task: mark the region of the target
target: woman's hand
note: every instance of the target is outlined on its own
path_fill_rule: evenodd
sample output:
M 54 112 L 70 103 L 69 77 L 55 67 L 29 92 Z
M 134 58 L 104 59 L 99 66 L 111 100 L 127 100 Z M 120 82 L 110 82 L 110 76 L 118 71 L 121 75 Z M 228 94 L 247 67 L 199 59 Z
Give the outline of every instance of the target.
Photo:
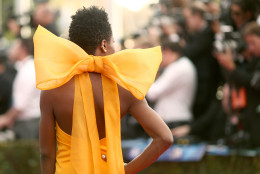
M 190 132 L 190 126 L 188 125 L 182 125 L 184 126 L 180 126 L 175 128 L 171 130 L 174 137 L 178 138 L 188 135 Z

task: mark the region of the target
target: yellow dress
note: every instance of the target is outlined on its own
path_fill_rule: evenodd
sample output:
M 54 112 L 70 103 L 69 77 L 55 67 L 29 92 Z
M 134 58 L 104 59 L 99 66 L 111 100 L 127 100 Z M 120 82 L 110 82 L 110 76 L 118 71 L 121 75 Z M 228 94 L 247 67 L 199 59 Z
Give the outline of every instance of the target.
M 61 173 L 59 174 L 68 173 L 75 173 L 75 170 L 74 172 L 70 162 L 70 158 L 71 140 L 71 136 L 66 133 L 59 127 L 58 123 L 56 123 L 56 137 L 58 149 L 57 148 L 56 159 L 57 157 L 56 164 L 56 173 Z M 107 150 L 106 147 L 106 139 L 104 138 L 100 140 L 100 145 L 101 153 L 102 155 L 106 155 Z M 101 169 L 105 172 L 103 172 L 104 174 L 107 170 L 107 166 L 105 165 L 102 166 L 105 167 Z M 102 163 L 105 163 L 105 160 L 103 160 L 104 162 Z
M 120 118 L 120 105 L 117 84 L 128 90 L 138 99 L 143 99 L 155 79 L 156 74 L 161 61 L 161 50 L 159 46 L 147 49 L 130 49 L 121 51 L 104 57 L 89 55 L 77 45 L 70 41 L 56 36 L 44 28 L 39 26 L 36 31 L 34 37 L 34 49 L 35 57 L 36 85 L 38 89 L 45 90 L 56 88 L 63 85 L 75 76 L 75 90 L 73 112 L 73 123 L 71 136 L 63 132 L 56 124 L 56 133 L 58 148 L 56 156 L 56 174 L 105 174 L 120 174 L 125 173 L 121 147 Z M 88 72 L 96 72 L 101 74 L 102 79 L 106 138 L 100 141 L 97 128 L 92 87 Z M 102 154 L 106 154 L 106 161 L 101 158 Z

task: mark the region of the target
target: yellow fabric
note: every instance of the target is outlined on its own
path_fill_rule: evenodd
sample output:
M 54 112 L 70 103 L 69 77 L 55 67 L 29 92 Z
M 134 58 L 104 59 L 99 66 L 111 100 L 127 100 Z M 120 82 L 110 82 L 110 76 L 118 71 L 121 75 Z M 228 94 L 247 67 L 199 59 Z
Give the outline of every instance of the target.
M 56 36 L 44 28 L 39 26 L 36 31 L 34 37 L 34 43 L 36 79 L 36 85 L 38 89 L 45 90 L 56 88 L 68 82 L 71 78 L 75 76 L 75 90 L 73 114 L 73 121 L 71 139 L 71 147 L 65 150 L 70 152 L 70 164 L 60 163 L 60 168 L 71 168 L 72 173 L 103 174 L 103 173 L 112 174 L 120 174 L 124 173 L 124 167 L 121 146 L 120 123 L 120 105 L 117 84 L 128 90 L 138 99 L 143 99 L 155 79 L 156 74 L 161 61 L 161 50 L 159 46 L 147 49 L 130 49 L 121 51 L 104 57 L 89 55 L 76 44 L 68 40 Z M 94 72 L 101 73 L 103 90 L 104 110 L 106 136 L 107 162 L 101 159 L 101 147 L 97 128 L 92 87 L 88 72 Z M 63 155 L 56 157 L 58 161 L 62 161 Z M 58 150 L 61 146 L 58 142 Z M 104 172 L 102 169 L 108 169 Z M 63 173 L 57 171 L 55 173 Z
M 57 148 L 56 156 L 57 160 L 56 161 L 56 173 L 69 174 L 75 173 L 75 172 L 72 167 L 70 162 L 70 158 L 71 140 L 71 136 L 63 131 L 59 126 L 57 122 L 56 123 L 56 137 L 58 149 Z M 106 141 L 106 138 L 104 138 L 100 140 L 100 144 L 101 154 L 107 155 Z M 102 169 L 104 174 L 107 170 L 107 167 L 106 164 Z

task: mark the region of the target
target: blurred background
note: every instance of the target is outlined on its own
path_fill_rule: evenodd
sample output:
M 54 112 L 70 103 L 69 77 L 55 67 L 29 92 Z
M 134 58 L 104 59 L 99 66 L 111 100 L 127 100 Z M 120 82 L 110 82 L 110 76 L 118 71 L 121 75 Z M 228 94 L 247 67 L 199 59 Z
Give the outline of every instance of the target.
M 58 36 L 68 38 L 68 31 L 72 16 L 79 8 L 96 5 L 105 9 L 109 17 L 115 41 L 116 51 L 135 48 L 148 48 L 161 45 L 163 58 L 156 80 L 149 91 L 146 97 L 149 104 L 162 118 L 171 130 L 175 141 L 173 145 L 157 162 L 141 173 L 251 173 L 260 173 L 260 52 L 260 41 L 255 43 L 255 47 L 250 47 L 251 42 L 243 34 L 255 25 L 256 39 L 260 39 L 260 0 L 109 0 L 0 0 L 0 173 L 39 173 L 38 125 L 40 116 L 39 105 L 40 92 L 35 87 L 35 81 L 33 65 L 29 60 L 33 60 L 33 46 L 32 37 L 39 24 L 43 26 Z M 122 145 L 125 161 L 129 161 L 139 154 L 150 141 L 149 137 L 135 119 L 131 115 L 127 115 L 121 120 L 122 138 Z

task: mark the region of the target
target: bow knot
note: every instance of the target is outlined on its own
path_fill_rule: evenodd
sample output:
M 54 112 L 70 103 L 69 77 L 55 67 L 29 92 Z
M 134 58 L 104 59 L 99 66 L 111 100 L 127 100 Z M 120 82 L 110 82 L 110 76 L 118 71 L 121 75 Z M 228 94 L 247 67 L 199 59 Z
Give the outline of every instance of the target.
M 79 69 L 83 72 L 91 72 L 102 73 L 103 69 L 103 61 L 101 56 L 98 56 L 88 55 L 88 57 L 83 60 L 82 61 L 79 66 Z

